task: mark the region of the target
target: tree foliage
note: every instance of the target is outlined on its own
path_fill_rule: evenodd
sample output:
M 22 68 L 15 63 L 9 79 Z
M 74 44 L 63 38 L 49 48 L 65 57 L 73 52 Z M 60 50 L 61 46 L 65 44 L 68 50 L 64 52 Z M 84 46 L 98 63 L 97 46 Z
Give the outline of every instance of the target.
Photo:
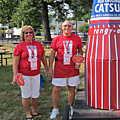
M 86 33 L 88 33 L 89 28 L 89 24 L 84 24 L 80 27 L 79 28 L 79 32 L 80 32 L 84 33 L 84 38 L 83 39 L 83 40 L 87 40 L 87 34 L 85 34 Z
M 20 2 L 18 8 L 16 8 L 16 12 L 14 13 L 12 18 L 10 22 L 10 25 L 13 26 L 21 27 L 21 22 L 22 20 L 24 24 L 27 25 L 36 26 L 40 26 L 42 23 L 42 12 L 39 8 L 38 10 L 38 7 L 33 6 L 34 3 L 30 1 L 32 0 L 24 0 Z
M 74 17 L 75 19 L 77 16 L 78 20 L 85 20 L 88 18 L 86 14 L 85 16 L 85 13 L 90 13 L 88 12 L 91 6 L 91 3 L 86 0 L 13 0 L 15 1 L 9 0 L 0 0 L 0 9 L 1 7 L 0 16 L 0 23 L 4 24 L 9 23 L 10 26 L 15 27 L 13 26 L 21 27 L 21 21 L 23 21 L 24 25 L 39 26 L 43 23 L 44 31 L 45 40 L 49 41 L 51 40 L 49 24 L 49 20 L 48 11 L 50 11 L 53 13 L 52 16 L 55 17 L 58 21 L 62 22 L 66 19 L 68 14 L 69 14 L 68 8 L 65 7 L 66 4 L 68 4 L 73 11 Z M 89 17 L 89 14 L 88 15 Z
M 73 0 L 61 0 L 57 1 L 53 0 L 55 1 L 51 4 L 50 3 L 49 10 L 49 11 L 53 11 L 54 13 L 52 15 L 53 18 L 57 18 L 55 19 L 59 22 L 64 21 L 67 17 L 69 13 L 69 8 L 65 7 L 67 5 L 71 5 L 72 1 Z
M 76 19 L 80 21 L 86 21 L 86 23 L 88 19 L 90 19 L 92 7 L 93 0 L 73 0 L 72 5 L 71 3 L 70 9 L 74 10 L 73 11 L 73 18 L 71 18 L 75 20 Z
M 66 19 L 67 10 L 66 10 L 64 6 L 65 6 L 65 2 L 66 4 L 70 4 L 72 0 L 42 0 L 41 4 L 44 6 L 42 6 L 43 10 L 43 22 L 44 30 L 45 40 L 47 40 L 51 41 L 51 37 L 50 32 L 49 24 L 48 9 L 52 12 L 54 12 L 54 16 L 56 19 L 61 21 L 61 19 L 64 20 Z
M 49 27 L 50 25 L 50 29 L 55 30 L 56 26 L 57 25 L 54 25 L 50 24 Z
M 89 28 L 89 24 L 84 24 L 80 27 L 79 28 L 79 32 L 83 32 L 84 33 L 88 32 Z
M 60 1 L 54 0 L 23 0 L 19 5 L 16 11 L 17 11 L 14 15 L 11 21 L 11 23 L 16 24 L 14 25 L 20 26 L 22 20 L 25 23 L 23 24 L 35 25 L 35 24 L 40 25 L 43 20 L 44 33 L 45 39 L 45 40 L 50 41 L 51 39 L 49 24 L 49 21 L 48 10 L 52 11 L 50 12 L 54 11 L 54 15 L 52 16 L 56 17 L 57 15 L 58 20 L 65 20 L 68 13 L 68 10 L 64 8 L 65 4 L 65 3 L 70 4 L 71 0 L 58 0 Z
M 0 23 L 2 23 L 4 25 L 10 22 L 11 18 L 12 18 L 13 12 L 16 12 L 13 10 L 17 7 L 18 7 L 19 4 L 19 0 L 14 0 L 14 2 L 11 0 L 0 0 Z

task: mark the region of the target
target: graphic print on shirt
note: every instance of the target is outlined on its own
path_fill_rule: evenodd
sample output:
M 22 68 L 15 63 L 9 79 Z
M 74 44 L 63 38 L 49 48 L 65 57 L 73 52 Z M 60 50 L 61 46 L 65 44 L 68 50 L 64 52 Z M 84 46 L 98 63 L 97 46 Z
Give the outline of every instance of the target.
M 64 50 L 64 65 L 70 65 L 70 59 L 72 55 L 72 48 L 73 44 L 71 40 L 70 41 L 68 40 L 64 41 L 63 40 Z
M 36 46 L 27 46 L 28 51 L 29 55 L 28 61 L 29 61 L 31 66 L 31 70 L 36 70 L 37 68 L 37 50 Z

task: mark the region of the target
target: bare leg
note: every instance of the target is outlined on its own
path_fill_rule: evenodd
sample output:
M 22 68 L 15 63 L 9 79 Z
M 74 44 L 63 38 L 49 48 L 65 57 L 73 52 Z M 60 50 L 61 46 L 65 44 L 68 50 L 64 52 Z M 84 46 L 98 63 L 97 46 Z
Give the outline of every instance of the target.
M 60 89 L 61 91 L 61 87 L 57 86 L 55 86 L 53 87 L 52 98 L 53 108 L 56 108 L 54 109 L 58 108 L 59 95 Z
M 75 88 L 77 87 L 73 86 L 68 86 L 68 103 L 71 107 L 72 106 L 75 98 Z
M 39 100 L 39 98 L 32 98 L 32 114 L 35 115 L 37 114 L 37 108 Z
M 26 118 L 31 117 L 32 117 L 30 110 L 30 98 L 22 98 L 22 104 L 25 110 L 26 114 Z

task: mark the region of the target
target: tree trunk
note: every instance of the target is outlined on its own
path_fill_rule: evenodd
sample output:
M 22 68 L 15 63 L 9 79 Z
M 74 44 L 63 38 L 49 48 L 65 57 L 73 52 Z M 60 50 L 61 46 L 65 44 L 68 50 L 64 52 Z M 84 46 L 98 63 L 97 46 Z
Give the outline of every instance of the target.
M 50 32 L 49 24 L 48 11 L 47 2 L 44 2 L 43 5 L 43 21 L 44 33 L 45 41 L 51 41 L 51 37 Z

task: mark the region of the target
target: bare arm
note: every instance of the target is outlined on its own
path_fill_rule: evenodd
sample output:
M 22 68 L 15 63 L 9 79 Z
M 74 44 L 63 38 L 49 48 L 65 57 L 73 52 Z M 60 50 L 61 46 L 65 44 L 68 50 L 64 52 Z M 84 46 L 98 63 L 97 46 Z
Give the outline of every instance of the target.
M 16 80 L 18 66 L 20 58 L 20 56 L 14 56 L 13 63 L 13 80 L 12 84 L 14 85 L 17 84 L 17 78 Z
M 78 54 L 79 54 L 83 55 L 83 51 L 82 48 L 79 48 L 78 50 Z
M 49 70 L 48 79 L 50 79 L 52 77 L 53 73 L 53 63 L 55 56 L 55 52 L 52 48 L 49 58 Z
M 45 53 L 41 58 L 41 59 L 46 71 L 46 76 L 48 71 L 47 59 L 45 55 Z

